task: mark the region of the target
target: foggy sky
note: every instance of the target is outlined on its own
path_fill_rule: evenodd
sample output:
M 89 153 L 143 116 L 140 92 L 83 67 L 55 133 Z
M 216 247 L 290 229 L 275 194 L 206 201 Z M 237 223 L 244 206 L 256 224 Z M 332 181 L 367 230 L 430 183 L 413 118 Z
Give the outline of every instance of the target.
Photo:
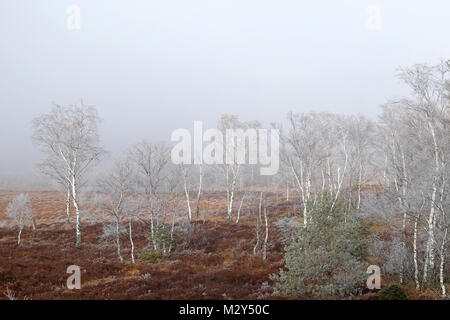
M 206 128 L 214 126 L 216 119 L 223 113 L 237 114 L 244 120 L 258 120 L 266 124 L 283 121 L 287 112 L 327 111 L 348 114 L 362 114 L 375 118 L 380 104 L 393 97 L 408 93 L 395 77 L 397 67 L 426 62 L 435 63 L 441 58 L 450 58 L 450 4 L 449 0 L 369 1 L 359 0 L 349 1 L 228 0 L 128 1 L 0 0 L 0 174 L 32 170 L 40 155 L 30 142 L 32 118 L 49 110 L 54 102 L 61 104 L 73 104 L 81 98 L 88 104 L 97 106 L 102 119 L 101 134 L 103 145 L 114 154 L 124 151 L 130 145 L 143 139 L 169 141 L 171 132 L 178 127 L 192 129 L 194 120 L 204 120 Z M 72 31 L 67 28 L 67 7 L 74 4 L 81 8 L 81 29 Z M 368 8 L 373 4 L 381 9 L 380 30 L 368 27 Z

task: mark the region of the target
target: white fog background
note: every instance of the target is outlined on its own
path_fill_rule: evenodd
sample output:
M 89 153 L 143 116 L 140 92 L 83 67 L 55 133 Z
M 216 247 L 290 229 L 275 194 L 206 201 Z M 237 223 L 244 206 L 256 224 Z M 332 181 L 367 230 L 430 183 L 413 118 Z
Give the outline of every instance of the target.
M 194 120 L 202 120 L 207 127 L 214 127 L 219 116 L 224 113 L 237 114 L 242 120 L 258 120 L 265 124 L 284 121 L 287 112 L 327 111 L 346 114 L 362 114 L 376 119 L 380 105 L 390 98 L 408 93 L 395 76 L 397 68 L 425 62 L 436 63 L 441 58 L 450 58 L 450 4 L 449 0 L 369 1 L 213 0 L 143 1 L 102 1 L 0 0 L 0 188 L 17 183 L 33 188 L 37 182 L 30 182 L 39 154 L 31 142 L 31 119 L 49 110 L 53 102 L 64 105 L 77 103 L 81 98 L 87 104 L 96 106 L 103 121 L 100 130 L 103 145 L 114 156 L 144 138 L 152 141 L 169 140 L 171 132 L 178 128 L 192 129 Z M 81 29 L 69 30 L 67 8 L 72 5 L 80 7 Z M 379 24 L 373 25 L 373 8 L 380 10 Z

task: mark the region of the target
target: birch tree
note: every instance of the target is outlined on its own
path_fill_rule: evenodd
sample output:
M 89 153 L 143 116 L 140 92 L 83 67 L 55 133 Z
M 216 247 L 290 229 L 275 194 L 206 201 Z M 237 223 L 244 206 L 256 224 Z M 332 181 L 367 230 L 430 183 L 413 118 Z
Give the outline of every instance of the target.
M 21 235 L 24 227 L 27 222 L 31 222 L 33 218 L 32 213 L 30 197 L 26 194 L 22 193 L 13 198 L 11 202 L 7 204 L 6 213 L 7 217 L 13 221 L 16 226 L 18 231 L 17 238 L 17 244 L 20 245 L 21 241 Z
M 375 175 L 371 169 L 373 169 L 373 158 L 375 150 L 374 145 L 374 138 L 375 126 L 373 122 L 364 117 L 361 116 L 357 117 L 350 117 L 346 123 L 348 129 L 350 149 L 349 162 L 349 185 L 353 187 L 353 174 L 356 174 L 356 200 L 355 209 L 359 211 L 362 197 L 362 189 L 365 183 L 375 176 Z M 352 188 L 349 189 L 349 205 L 351 206 L 353 198 L 352 197 Z
M 142 141 L 131 148 L 127 156 L 136 168 L 135 170 L 140 190 L 145 195 L 147 212 L 150 219 L 150 232 L 155 250 L 157 246 L 155 238 L 155 234 L 159 223 L 159 218 L 158 216 L 161 212 L 161 202 L 166 190 L 174 191 L 179 182 L 179 178 L 170 179 L 177 176 L 173 175 L 174 170 L 170 165 L 170 149 L 165 143 L 151 143 L 147 141 Z
M 407 109 L 413 112 L 416 117 L 416 121 L 421 127 L 424 133 L 423 138 L 427 139 L 431 148 L 430 156 L 432 160 L 430 164 L 433 169 L 430 194 L 429 213 L 427 220 L 428 226 L 427 225 L 428 236 L 426 248 L 423 277 L 424 283 L 427 283 L 429 269 L 433 269 L 435 265 L 435 251 L 436 247 L 435 232 L 437 219 L 436 214 L 436 204 L 439 202 L 440 196 L 443 192 L 446 179 L 444 175 L 445 153 L 447 143 L 447 136 L 442 136 L 441 132 L 444 132 L 446 115 L 448 106 L 448 101 L 446 98 L 446 88 L 449 71 L 449 66 L 443 62 L 435 66 L 425 65 L 417 65 L 411 68 L 400 70 L 400 77 L 412 90 L 411 97 L 402 99 L 401 103 L 405 105 Z
M 35 143 L 41 150 L 45 156 L 41 163 L 42 167 L 47 169 L 42 172 L 63 181 L 65 181 L 70 188 L 70 196 L 75 210 L 76 218 L 76 247 L 81 248 L 82 239 L 80 210 L 78 198 L 78 193 L 83 182 L 83 178 L 86 173 L 100 158 L 104 151 L 100 146 L 98 130 L 99 118 L 95 107 L 83 105 L 82 101 L 80 106 L 66 106 L 55 105 L 49 113 L 36 117 L 33 121 L 33 125 L 34 133 L 32 138 Z
M 122 262 L 124 261 L 121 251 L 120 229 L 126 218 L 128 218 L 129 226 L 129 233 L 131 248 L 131 259 L 134 264 L 134 245 L 132 235 L 132 219 L 139 209 L 136 205 L 135 181 L 131 164 L 127 160 L 122 160 L 115 163 L 111 171 L 106 175 L 97 179 L 97 191 L 93 201 L 98 211 L 108 214 L 114 220 L 115 226 L 115 239 L 118 259 Z
M 131 162 L 136 166 L 136 170 L 141 188 L 145 194 L 155 196 L 159 195 L 167 189 L 169 164 L 170 158 L 170 150 L 167 144 L 161 143 L 151 143 L 147 141 L 142 141 L 131 148 L 128 154 Z
M 447 162 L 450 153 L 448 105 L 448 65 L 441 63 L 437 65 L 419 65 L 400 70 L 399 76 L 411 90 L 411 95 L 405 98 L 393 100 L 383 106 L 383 112 L 379 123 L 380 149 L 384 153 L 382 185 L 384 194 L 391 200 L 392 221 L 389 226 L 396 227 L 395 215 L 399 213 L 401 217 L 400 229 L 402 244 L 405 249 L 408 241 L 412 241 L 413 255 L 414 280 L 417 288 L 430 285 L 431 278 L 436 274 L 436 255 L 440 257 L 439 276 L 443 297 L 445 293 L 444 276 L 447 230 L 447 188 L 449 173 Z M 423 263 L 418 262 L 422 252 L 419 240 L 423 234 L 426 239 L 423 251 Z M 400 283 L 404 280 L 406 266 L 404 261 L 399 268 Z M 407 233 L 408 223 L 412 224 L 413 240 L 408 240 Z M 419 266 L 423 267 L 420 277 Z
M 242 129 L 245 135 L 247 129 L 257 129 L 261 126 L 259 122 L 255 121 L 251 122 L 241 122 L 236 115 L 224 114 L 218 119 L 218 128 L 222 133 L 225 138 L 224 144 L 224 164 L 220 165 L 219 166 L 224 176 L 227 202 L 227 217 L 228 221 L 233 221 L 233 208 L 238 181 L 243 172 L 243 164 L 237 160 L 238 152 L 242 152 L 245 150 L 238 150 L 239 146 L 240 146 L 237 140 L 231 133 Z M 251 148 L 253 143 L 258 143 L 257 137 L 252 140 L 248 135 L 248 145 L 249 147 L 247 151 Z M 243 145 L 246 146 L 246 141 L 243 141 Z M 228 155 L 233 155 L 233 158 L 229 158 Z M 246 157 L 249 155 L 246 152 Z
M 288 113 L 289 129 L 287 133 L 282 139 L 282 160 L 292 175 L 303 209 L 303 221 L 305 228 L 310 220 L 309 207 L 314 206 L 317 201 L 317 197 L 325 192 L 332 194 L 335 202 L 340 197 L 347 171 L 349 161 L 348 140 L 348 131 L 343 122 L 338 116 L 327 114 L 298 114 Z
M 190 165 L 180 164 L 179 166 L 183 183 L 183 187 L 185 198 L 187 210 L 187 216 L 189 223 L 192 219 L 192 212 L 190 194 L 190 179 L 192 167 Z

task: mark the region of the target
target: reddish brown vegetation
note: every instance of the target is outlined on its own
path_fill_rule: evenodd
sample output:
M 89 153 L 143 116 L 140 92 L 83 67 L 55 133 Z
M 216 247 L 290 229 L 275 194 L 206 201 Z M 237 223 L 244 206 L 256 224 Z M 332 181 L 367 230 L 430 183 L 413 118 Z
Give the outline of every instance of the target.
M 281 196 L 266 194 L 271 225 L 269 233 L 268 260 L 262 261 L 261 255 L 253 256 L 253 247 L 255 243 L 255 233 L 254 216 L 249 216 L 248 210 L 243 212 L 240 223 L 226 222 L 226 205 L 222 194 L 206 196 L 202 204 L 200 217 L 193 222 L 192 233 L 187 237 L 176 236 L 176 246 L 172 256 L 154 264 L 137 260 L 136 264 L 131 264 L 129 239 L 125 233 L 122 238 L 124 265 L 118 261 L 114 244 L 99 240 L 103 230 L 101 222 L 94 223 L 95 217 L 83 217 L 83 249 L 75 248 L 75 233 L 72 226 L 64 225 L 65 198 L 56 192 L 30 192 L 34 214 L 38 221 L 38 228 L 33 232 L 30 226 L 24 230 L 22 244 L 17 247 L 16 230 L 0 226 L 0 299 L 6 299 L 5 293 L 8 288 L 19 299 L 226 299 L 274 299 L 273 290 L 269 275 L 283 267 L 283 246 L 280 242 L 278 232 L 272 223 L 282 216 L 293 214 L 293 203 L 284 201 Z M 136 258 L 143 251 L 149 250 L 146 236 L 150 229 L 146 222 L 135 222 L 133 226 Z M 66 270 L 69 265 L 78 265 L 81 269 L 82 290 L 68 290 L 66 286 L 67 277 Z M 439 298 L 435 292 L 416 292 L 413 283 L 406 288 L 410 299 L 420 299 Z M 5 221 L 4 211 L 7 204 L 17 193 L 0 191 L 0 221 Z M 376 294 L 368 292 L 357 299 L 376 299 Z M 386 229 L 381 225 L 376 225 L 373 229 Z M 389 282 L 383 278 L 383 286 Z
M 66 226 L 60 221 L 64 219 L 64 198 L 57 193 L 52 192 L 32 193 L 33 209 L 37 215 L 39 223 L 36 232 L 27 227 L 23 235 L 23 244 L 18 247 L 15 238 L 15 230 L 0 228 L 0 290 L 1 296 L 8 289 L 15 293 L 18 298 L 43 299 L 246 299 L 269 298 L 272 292 L 268 275 L 277 271 L 283 264 L 282 258 L 283 250 L 274 231 L 270 236 L 270 244 L 267 262 L 262 261 L 261 255 L 253 256 L 252 250 L 255 242 L 254 227 L 251 220 L 238 224 L 227 222 L 224 214 L 222 220 L 215 216 L 193 222 L 193 231 L 188 239 L 177 238 L 175 251 L 170 257 L 154 264 L 137 260 L 134 266 L 130 261 L 130 251 L 127 235 L 123 236 L 123 253 L 126 263 L 122 264 L 118 261 L 114 245 L 99 240 L 102 230 L 102 223 L 83 225 L 83 246 L 81 250 L 75 248 L 75 235 L 72 227 Z M 82 272 L 82 290 L 67 290 L 66 285 L 67 276 L 66 270 L 69 265 L 79 265 Z M 145 223 L 135 222 L 134 227 L 134 240 L 137 254 L 147 249 L 148 241 L 145 236 L 150 229 Z M 0 212 L 3 212 L 6 204 L 15 194 L 10 192 L 0 192 Z

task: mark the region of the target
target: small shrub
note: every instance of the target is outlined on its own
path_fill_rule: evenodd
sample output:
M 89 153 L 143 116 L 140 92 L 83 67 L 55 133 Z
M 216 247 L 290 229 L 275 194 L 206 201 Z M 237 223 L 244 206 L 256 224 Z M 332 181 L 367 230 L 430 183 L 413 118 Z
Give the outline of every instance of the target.
M 167 253 L 169 253 L 171 249 L 175 242 L 174 241 L 171 236 L 170 232 L 167 226 L 165 225 L 160 225 L 155 227 L 154 233 L 148 233 L 147 238 L 148 239 L 151 246 L 154 246 L 157 251 L 161 251 L 166 254 Z
M 141 253 L 140 252 L 139 258 L 140 260 L 151 263 L 157 263 L 162 259 L 165 257 L 163 253 L 159 251 L 155 251 L 147 252 L 149 251 L 145 251 Z
M 405 292 L 401 287 L 396 284 L 390 284 L 389 286 L 379 291 L 378 295 L 378 299 L 381 300 L 407 300 L 408 298 Z
M 334 297 L 345 298 L 358 295 L 362 290 L 362 285 L 366 277 L 364 261 L 367 255 L 367 248 L 370 241 L 368 227 L 359 219 L 353 216 L 344 217 L 344 204 L 325 196 L 322 200 L 309 210 L 311 218 L 307 227 L 298 227 L 296 240 L 286 248 L 285 259 L 285 269 L 281 269 L 279 274 L 274 274 L 270 277 L 274 282 L 276 295 L 300 297 L 308 297 L 319 299 Z

